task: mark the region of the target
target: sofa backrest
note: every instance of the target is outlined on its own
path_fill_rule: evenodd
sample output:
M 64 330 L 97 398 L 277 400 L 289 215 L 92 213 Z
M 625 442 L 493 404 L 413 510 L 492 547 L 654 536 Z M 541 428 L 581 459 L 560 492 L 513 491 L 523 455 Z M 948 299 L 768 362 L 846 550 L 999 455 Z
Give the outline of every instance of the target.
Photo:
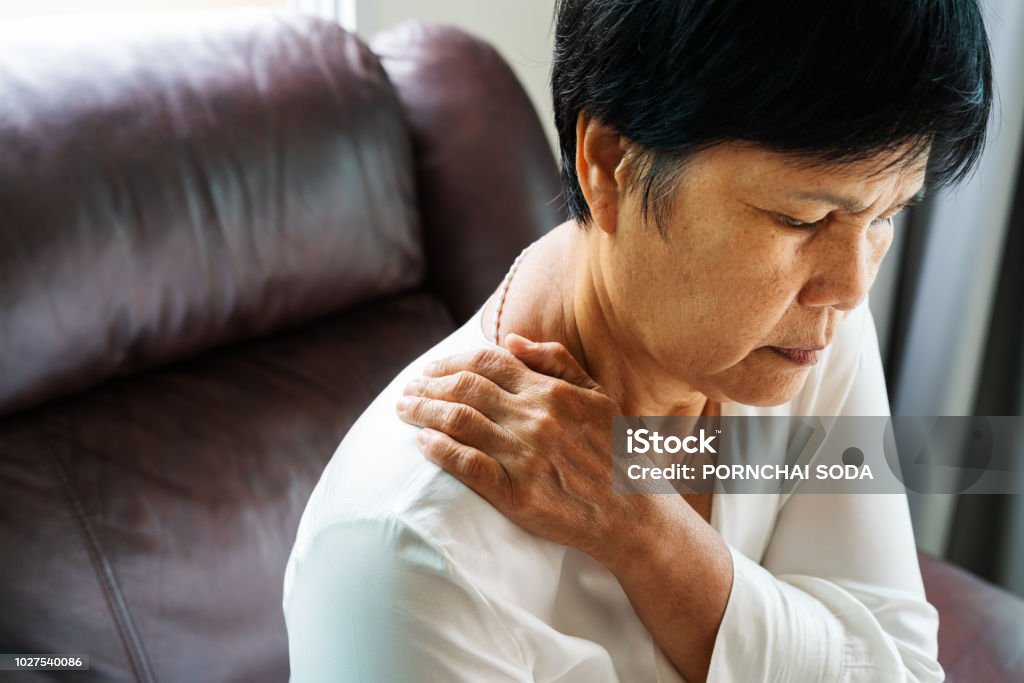
M 0 601 L 0 650 L 21 653 L 89 653 L 91 681 L 283 681 L 289 674 L 281 598 L 284 568 L 306 500 L 338 443 L 369 402 L 399 370 L 444 336 L 492 292 L 519 249 L 557 221 L 557 173 L 534 113 L 504 63 L 485 45 L 452 29 L 420 27 L 390 45 L 383 65 L 368 48 L 336 26 L 315 19 L 232 12 L 212 18 L 144 18 L 127 27 L 43 25 L 47 36 L 17 34 L 0 44 Z M 470 130 L 482 105 L 505 113 L 501 128 Z
M 376 36 L 371 43 L 395 86 L 407 116 L 413 141 L 418 194 L 427 260 L 427 285 L 444 299 L 457 323 L 466 320 L 492 291 L 524 244 L 565 220 L 565 208 L 561 200 L 558 171 L 534 109 L 510 68 L 491 46 L 456 29 L 410 21 Z
M 299 16 L 234 13 L 141 18 L 125 23 L 33 23 L 25 31 L 7 27 L 0 62 L 0 415 L 96 384 L 109 377 L 159 365 L 221 344 L 256 337 L 421 284 L 424 269 L 410 143 L 399 101 L 378 60 L 365 45 L 333 24 Z

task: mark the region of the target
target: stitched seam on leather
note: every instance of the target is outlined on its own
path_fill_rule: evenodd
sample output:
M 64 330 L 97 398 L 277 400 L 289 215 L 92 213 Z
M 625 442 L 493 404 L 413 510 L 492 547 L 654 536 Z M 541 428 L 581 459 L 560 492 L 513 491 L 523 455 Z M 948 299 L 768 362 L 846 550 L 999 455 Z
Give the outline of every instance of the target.
M 142 643 L 113 569 L 108 560 L 96 535 L 86 517 L 80 501 L 74 493 L 70 480 L 56 455 L 52 451 L 48 453 L 75 518 L 79 525 L 83 540 L 108 600 L 108 604 L 130 660 L 137 679 L 146 683 L 155 683 L 155 678 L 147 656 L 143 650 Z

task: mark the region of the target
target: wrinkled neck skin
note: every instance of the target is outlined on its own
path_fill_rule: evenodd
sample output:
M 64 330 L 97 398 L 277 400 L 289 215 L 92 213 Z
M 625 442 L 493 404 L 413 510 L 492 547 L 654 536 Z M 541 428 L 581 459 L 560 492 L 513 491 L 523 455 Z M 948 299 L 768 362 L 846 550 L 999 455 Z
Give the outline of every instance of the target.
M 513 332 L 537 342 L 554 341 L 564 345 L 586 372 L 616 400 L 625 415 L 700 415 L 708 407 L 708 399 L 685 381 L 686 368 L 671 372 L 657 366 L 636 337 L 618 317 L 609 302 L 601 268 L 614 244 L 611 237 L 586 234 L 573 220 L 555 228 L 535 243 L 522 260 L 508 288 L 500 319 L 499 336 L 502 347 L 506 334 Z M 484 308 L 482 328 L 489 337 L 493 324 L 496 296 L 492 295 Z

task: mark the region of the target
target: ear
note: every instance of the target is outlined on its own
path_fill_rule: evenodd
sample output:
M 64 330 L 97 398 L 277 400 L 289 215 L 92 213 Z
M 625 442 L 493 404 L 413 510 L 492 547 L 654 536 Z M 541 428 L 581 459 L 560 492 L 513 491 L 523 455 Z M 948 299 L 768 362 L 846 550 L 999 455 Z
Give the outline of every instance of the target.
M 626 153 L 627 144 L 615 129 L 587 115 L 582 109 L 578 114 L 576 128 L 576 171 L 582 192 L 589 206 L 593 222 L 602 230 L 609 234 L 614 234 L 618 226 L 619 213 L 628 178 L 627 169 L 630 158 Z

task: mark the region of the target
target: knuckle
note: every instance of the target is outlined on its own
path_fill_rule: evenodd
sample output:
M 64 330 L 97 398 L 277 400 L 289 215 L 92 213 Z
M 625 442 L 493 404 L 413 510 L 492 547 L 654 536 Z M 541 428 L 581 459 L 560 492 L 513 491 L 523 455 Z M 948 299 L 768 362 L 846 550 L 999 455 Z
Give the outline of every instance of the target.
M 550 433 L 559 429 L 560 425 L 558 420 L 550 410 L 541 410 L 534 416 L 534 425 L 536 430 L 543 433 Z
M 421 432 L 420 443 L 421 451 L 432 460 L 437 461 L 443 460 L 447 455 L 447 444 L 436 436 L 432 435 L 427 432 Z
M 420 400 L 417 398 L 410 398 L 405 410 L 409 418 L 417 422 L 422 422 L 424 415 L 424 401 Z
M 430 447 L 435 458 L 445 463 L 449 466 L 456 463 L 458 458 L 458 447 L 450 438 L 436 437 L 430 440 Z
M 490 349 L 477 349 L 470 358 L 470 363 L 473 367 L 482 368 L 486 368 L 494 365 L 496 353 Z
M 519 360 L 507 353 L 498 351 L 491 349 L 484 349 L 483 352 L 486 359 L 486 367 L 501 376 L 508 376 L 516 368 L 524 366 Z
M 452 379 L 450 389 L 452 396 L 459 398 L 464 397 L 471 396 L 474 392 L 476 385 L 477 374 L 464 370 L 455 374 Z
M 475 419 L 475 410 L 462 404 L 455 404 L 450 408 L 448 418 L 451 429 L 456 432 L 463 432 L 471 427 Z
M 548 398 L 553 402 L 563 402 L 569 399 L 572 390 L 568 383 L 560 381 L 549 381 L 544 390 Z
M 460 473 L 467 479 L 476 480 L 480 478 L 483 473 L 483 465 L 478 456 L 469 451 L 462 451 L 458 458 L 458 468 Z
M 558 342 L 551 342 L 551 350 L 560 360 L 565 361 L 574 360 L 566 347 L 562 344 Z
M 429 432 L 421 430 L 420 442 L 422 450 L 427 453 L 439 456 L 444 454 L 444 444 L 435 436 Z

